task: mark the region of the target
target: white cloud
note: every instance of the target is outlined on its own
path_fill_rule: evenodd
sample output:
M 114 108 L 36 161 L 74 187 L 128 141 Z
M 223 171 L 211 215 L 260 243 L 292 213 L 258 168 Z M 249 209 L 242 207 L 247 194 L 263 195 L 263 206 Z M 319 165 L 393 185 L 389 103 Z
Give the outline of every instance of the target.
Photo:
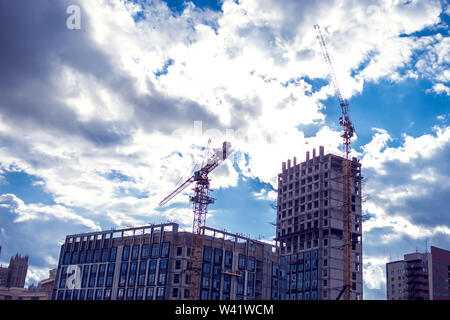
M 386 284 L 385 271 L 385 264 L 389 261 L 384 257 L 364 257 L 364 261 L 363 274 L 364 282 L 369 289 L 381 289 Z
M 89 16 L 89 34 L 94 42 L 119 70 L 131 78 L 139 98 L 161 92 L 167 96 L 195 101 L 204 109 L 216 115 L 223 128 L 230 127 L 240 132 L 233 140 L 241 153 L 249 155 L 249 162 L 238 161 L 243 174 L 276 185 L 276 176 L 282 161 L 303 154 L 313 146 L 325 145 L 327 151 L 337 152 L 340 143 L 339 132 L 324 126 L 315 137 L 306 138 L 294 126 L 325 121 L 319 100 L 333 93 L 329 85 L 310 95 L 311 85 L 301 79 L 286 86 L 280 85 L 303 76 L 324 77 L 328 74 L 310 19 L 291 19 L 298 13 L 303 16 L 305 8 L 317 13 L 314 20 L 321 25 L 346 96 L 361 91 L 364 81 L 394 74 L 396 69 L 409 61 L 414 50 L 433 42 L 435 52 L 444 52 L 444 39 L 397 38 L 401 32 L 410 33 L 437 22 L 440 7 L 438 2 L 413 2 L 407 5 L 381 1 L 377 7 L 358 2 L 339 6 L 331 4 L 325 15 L 321 4 L 307 4 L 285 1 L 283 6 L 273 1 L 243 1 L 238 4 L 225 0 L 222 13 L 198 10 L 190 4 L 181 15 L 173 16 L 164 2 L 154 1 L 145 10 L 146 20 L 135 23 L 131 15 L 142 9 L 131 2 L 82 1 L 85 14 Z M 191 146 L 203 146 L 208 137 L 188 134 L 194 124 L 186 118 L 179 126 L 180 132 L 169 135 L 134 127 L 129 128 L 129 143 L 109 148 L 96 148 L 79 137 L 58 136 L 44 128 L 33 130 L 33 135 L 22 135 L 5 121 L 0 122 L 0 131 L 17 139 L 22 148 L 0 149 L 4 167 L 14 164 L 28 173 L 44 178 L 43 187 L 54 196 L 57 204 L 87 208 L 93 216 L 107 214 L 118 223 L 137 221 L 143 213 L 154 214 L 158 203 L 188 171 L 193 161 L 199 161 L 203 155 Z M 69 108 L 84 122 L 98 120 L 105 121 L 134 122 L 138 116 L 135 108 L 130 107 L 122 91 L 112 90 L 109 81 L 99 81 L 71 65 L 61 65 L 53 81 L 61 91 Z M 236 186 L 238 174 L 228 161 L 211 174 L 213 188 Z M 112 168 L 129 177 L 130 181 L 110 181 L 104 177 Z M 350 77 L 350 71 L 367 58 L 371 57 L 370 63 L 358 77 Z M 117 195 L 131 190 L 149 195 L 147 200 Z M 170 59 L 174 60 L 166 75 L 154 76 Z M 132 208 L 131 216 L 121 218 L 118 211 Z M 51 159 L 50 165 L 42 166 L 42 159 Z M 351 19 L 339 19 L 348 13 L 352 11 Z M 183 156 L 169 155 L 179 151 Z M 445 63 L 444 56 L 437 63 Z
M 277 192 L 273 191 L 275 190 L 270 190 L 262 188 L 259 192 L 253 192 L 252 194 L 256 199 L 260 200 L 264 200 L 275 201 L 277 198 Z
M 450 189 L 445 160 L 441 160 L 445 155 L 450 143 L 450 127 L 434 127 L 435 134 L 425 134 L 416 138 L 405 135 L 403 144 L 397 147 L 389 147 L 387 143 L 393 139 L 386 130 L 377 129 L 372 141 L 365 146 L 362 161 L 363 168 L 369 175 L 368 180 L 364 187 L 363 192 L 370 197 L 364 204 L 365 211 L 375 214 L 375 218 L 365 222 L 364 227 L 365 232 L 370 232 L 379 228 L 391 228 L 392 232 L 382 237 L 381 242 L 386 244 L 405 235 L 414 239 L 422 239 L 439 234 L 450 235 L 450 229 L 446 223 L 445 217 L 440 215 L 439 208 L 441 199 L 439 193 Z
M 441 94 L 450 95 L 450 87 L 447 86 L 441 83 L 436 83 L 438 84 L 434 84 L 431 89 L 426 90 L 429 92 L 431 92 L 432 91 L 438 94 Z
M 31 286 L 29 285 L 33 284 L 37 285 L 38 282 L 49 277 L 49 269 L 35 266 L 31 265 L 29 265 L 28 269 L 25 283 L 26 287 Z
M 0 207 L 6 208 L 16 214 L 17 216 L 14 222 L 24 222 L 32 220 L 45 220 L 56 219 L 84 225 L 94 230 L 100 230 L 100 227 L 93 221 L 77 214 L 68 208 L 58 205 L 26 204 L 20 199 L 13 194 L 4 194 L 0 196 Z

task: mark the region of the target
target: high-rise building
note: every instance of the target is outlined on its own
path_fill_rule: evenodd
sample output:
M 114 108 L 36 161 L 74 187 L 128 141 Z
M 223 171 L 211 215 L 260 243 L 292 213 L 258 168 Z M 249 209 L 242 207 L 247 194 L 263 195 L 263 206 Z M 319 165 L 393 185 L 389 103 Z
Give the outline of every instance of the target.
M 450 300 L 450 251 L 431 246 L 431 252 L 421 253 L 417 252 L 404 255 L 404 260 L 390 262 L 386 264 L 387 300 Z
M 191 287 L 191 265 L 190 257 L 192 233 L 178 230 L 178 223 L 163 224 L 80 234 L 67 236 L 65 242 L 61 247 L 60 255 L 53 295 L 53 300 L 180 300 L 189 298 Z M 240 235 L 205 227 L 204 245 L 202 261 L 200 295 L 197 299 L 204 300 L 219 300 L 281 299 L 279 256 L 275 246 Z
M 28 261 L 29 257 L 27 255 L 23 257 L 17 254 L 13 257 L 11 257 L 9 266 L 7 286 L 10 287 L 20 288 L 24 288 L 28 267 Z
M 324 149 L 321 145 L 318 155 L 313 149 L 312 156 L 306 151 L 306 160 L 298 164 L 295 158 L 282 164 L 282 172 L 278 175 L 277 228 L 276 240 L 281 244 L 281 256 L 287 260 L 287 280 L 288 298 L 292 300 L 333 300 L 339 297 L 345 287 L 344 270 L 344 185 L 345 158 L 331 154 L 324 154 Z M 352 230 L 351 299 L 363 299 L 362 264 L 361 175 L 361 163 L 354 157 L 351 161 L 351 194 Z

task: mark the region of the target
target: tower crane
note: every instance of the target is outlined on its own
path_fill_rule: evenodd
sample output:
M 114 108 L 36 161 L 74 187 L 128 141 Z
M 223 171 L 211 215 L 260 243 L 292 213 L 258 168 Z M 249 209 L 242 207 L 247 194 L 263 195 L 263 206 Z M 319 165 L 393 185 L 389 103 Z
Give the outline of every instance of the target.
M 348 100 L 344 99 L 339 88 L 332 63 L 323 37 L 321 31 L 320 26 L 316 24 L 314 27 L 320 44 L 324 59 L 329 69 L 330 76 L 332 81 L 336 97 L 338 98 L 342 113 L 342 115 L 339 120 L 340 126 L 342 127 L 343 151 L 345 160 L 344 169 L 344 197 L 343 201 L 344 217 L 344 293 L 344 300 L 350 300 L 352 287 L 351 283 L 352 249 L 352 214 L 350 204 L 351 206 L 351 159 L 350 155 L 351 151 L 351 138 L 353 137 L 355 130 L 350 119 Z
M 192 204 L 194 213 L 193 222 L 193 229 L 190 256 L 191 266 L 190 270 L 191 276 L 191 282 L 190 299 L 199 299 L 200 295 L 200 280 L 202 264 L 203 243 L 204 235 L 204 228 L 206 224 L 206 218 L 208 209 L 208 205 L 214 203 L 215 199 L 210 196 L 210 180 L 207 176 L 224 161 L 225 161 L 234 150 L 231 149 L 231 143 L 227 142 L 223 142 L 222 149 L 217 151 L 209 158 L 209 148 L 211 140 L 209 140 L 206 149 L 205 154 L 201 168 L 193 173 L 194 174 L 178 187 L 159 203 L 159 206 L 163 206 L 180 193 L 190 185 L 195 182 L 193 190 L 195 192 L 189 198 Z

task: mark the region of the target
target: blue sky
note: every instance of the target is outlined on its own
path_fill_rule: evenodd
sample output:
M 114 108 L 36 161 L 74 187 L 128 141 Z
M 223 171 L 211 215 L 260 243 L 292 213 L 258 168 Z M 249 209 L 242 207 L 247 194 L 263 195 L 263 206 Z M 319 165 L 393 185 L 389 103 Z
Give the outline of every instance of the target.
M 3 248 L 0 263 L 6 264 L 14 253 L 30 254 L 29 284 L 45 278 L 49 269 L 56 267 L 60 241 L 67 234 L 154 222 L 176 221 L 187 229 L 191 228 L 192 215 L 188 200 L 189 189 L 162 209 L 157 204 L 201 162 L 205 143 L 211 138 L 216 149 L 226 137 L 238 151 L 211 174 L 214 202 L 206 223 L 210 226 L 271 241 L 275 233 L 275 212 L 271 206 L 276 197 L 276 178 L 282 162 L 294 157 L 303 162 L 306 152 L 323 144 L 326 152 L 339 153 L 340 143 L 338 120 L 340 112 L 312 25 L 320 23 L 343 95 L 349 99 L 351 116 L 358 137 L 353 142 L 353 153 L 361 160 L 366 181 L 363 187 L 365 198 L 364 211 L 374 217 L 363 225 L 364 299 L 386 299 L 384 264 L 391 259 L 400 259 L 404 253 L 425 250 L 425 243 L 450 249 L 449 186 L 450 129 L 449 8 L 445 1 L 409 1 L 392 4 L 388 1 L 337 1 L 317 2 L 288 0 L 196 1 L 61 1 L 55 4 L 22 0 L 22 4 L 6 2 L 0 4 L 0 29 L 12 31 L 0 34 L 4 49 L 0 54 L 0 132 L 0 244 Z M 67 30 L 65 22 L 67 5 L 77 3 L 82 11 L 80 30 Z

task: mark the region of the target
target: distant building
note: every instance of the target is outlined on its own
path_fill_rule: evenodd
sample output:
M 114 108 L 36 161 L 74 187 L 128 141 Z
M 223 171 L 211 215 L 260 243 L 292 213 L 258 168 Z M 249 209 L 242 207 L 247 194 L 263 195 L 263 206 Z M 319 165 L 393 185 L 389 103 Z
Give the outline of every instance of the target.
M 431 253 L 412 253 L 404 255 L 404 260 L 390 262 L 386 264 L 387 290 L 387 300 L 450 300 L 450 251 L 431 246 Z
M 178 230 L 178 224 L 169 223 L 125 229 L 87 233 L 67 236 L 61 250 L 57 272 L 53 300 L 181 300 L 190 298 L 191 280 L 191 265 L 190 257 L 192 233 Z M 197 300 L 232 300 L 281 299 L 280 271 L 278 250 L 275 246 L 240 235 L 205 227 L 204 245 L 202 261 L 200 295 Z
M 15 255 L 17 256 L 11 257 L 10 262 L 8 269 L 9 269 L 8 276 L 7 287 L 24 288 L 25 284 L 26 276 L 28 268 L 28 255 L 22 257 L 18 254 Z
M 37 286 L 33 285 L 31 285 L 28 289 L 29 292 L 36 292 L 45 293 L 47 296 L 47 300 L 51 300 L 52 295 L 55 282 L 56 274 L 56 269 L 51 269 L 49 272 L 49 278 L 43 280 L 39 282 Z
M 7 287 L 24 288 L 25 284 L 26 276 L 28 268 L 28 256 L 22 257 L 18 254 L 15 255 L 17 256 L 11 257 L 9 266 L 7 268 L 0 266 L 0 286 Z

